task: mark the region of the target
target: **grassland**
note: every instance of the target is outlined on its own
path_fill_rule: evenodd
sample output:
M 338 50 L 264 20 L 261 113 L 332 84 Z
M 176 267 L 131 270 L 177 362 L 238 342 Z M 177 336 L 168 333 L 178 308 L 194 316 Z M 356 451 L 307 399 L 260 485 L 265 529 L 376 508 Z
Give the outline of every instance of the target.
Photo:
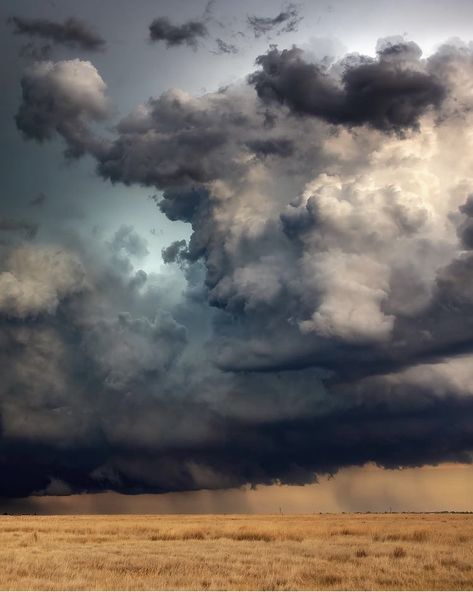
M 473 515 L 435 515 L 358 515 L 260 516 L 54 516 L 0 516 L 0 588 L 56 590 L 79 589 L 342 589 L 473 589 Z

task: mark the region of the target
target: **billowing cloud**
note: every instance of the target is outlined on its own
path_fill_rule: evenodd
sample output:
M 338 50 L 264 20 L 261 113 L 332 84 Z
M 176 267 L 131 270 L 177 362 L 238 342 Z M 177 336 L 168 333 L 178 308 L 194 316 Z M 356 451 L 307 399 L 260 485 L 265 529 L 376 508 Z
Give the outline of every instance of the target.
M 427 67 L 422 67 L 419 60 L 421 53 L 416 44 L 406 45 L 390 45 L 379 51 L 377 60 L 353 56 L 327 69 L 324 65 L 307 62 L 299 48 L 280 51 L 275 47 L 266 54 L 258 57 L 257 62 L 262 68 L 250 76 L 250 81 L 255 87 L 260 99 L 267 103 L 276 102 L 287 106 L 294 114 L 315 116 L 334 124 L 357 125 L 367 124 L 382 130 L 399 130 L 416 127 L 420 116 L 430 107 L 439 107 L 445 96 L 445 89 L 441 79 Z
M 172 47 L 186 45 L 196 49 L 200 41 L 208 35 L 207 27 L 203 21 L 196 20 L 183 23 L 178 25 L 174 24 L 166 17 L 161 17 L 154 20 L 149 27 L 149 32 L 150 40 L 154 42 L 164 42 L 167 47 Z
M 182 239 L 182 240 L 175 241 L 167 247 L 162 250 L 162 258 L 165 263 L 173 263 L 179 260 L 185 252 L 186 245 L 186 241 Z
M 133 227 L 129 225 L 122 225 L 115 234 L 110 244 L 112 250 L 117 253 L 123 251 L 128 255 L 141 258 L 147 255 L 148 253 L 146 242 L 139 234 L 137 234 Z
M 83 50 L 96 51 L 104 48 L 105 44 L 105 40 L 88 24 L 76 18 L 68 18 L 63 23 L 57 22 L 43 18 L 33 18 L 14 16 L 7 21 L 14 26 L 15 34 L 42 39 L 55 44 L 79 48 Z
M 67 61 L 35 63 L 26 70 L 21 81 L 22 91 L 22 103 L 16 116 L 17 127 L 26 137 L 41 142 L 59 134 L 65 139 L 67 146 L 67 155 L 76 157 L 87 151 L 93 151 L 97 149 L 96 141 L 90 129 L 91 122 L 104 120 L 109 115 L 109 104 L 105 95 L 106 85 L 91 62 L 75 59 Z
M 3 269 L 0 273 L 0 313 L 9 317 L 23 319 L 45 313 L 54 313 L 61 299 L 80 291 L 86 287 L 84 273 L 80 262 L 74 257 L 57 249 L 49 248 L 37 249 L 31 246 L 14 249 L 7 257 Z
M 128 313 L 121 313 L 118 318 L 111 321 L 98 322 L 87 334 L 85 345 L 97 361 L 100 372 L 103 376 L 104 384 L 111 389 L 122 390 L 132 384 L 137 380 L 146 380 L 149 375 L 157 376 L 169 370 L 186 343 L 186 332 L 184 327 L 175 322 L 169 314 L 162 314 L 151 321 L 145 318 L 135 319 Z
M 371 462 L 391 468 L 444 462 L 470 462 L 473 448 L 473 378 L 469 370 L 473 351 L 473 266 L 471 230 L 473 182 L 471 86 L 473 58 L 469 48 L 446 45 L 424 60 L 416 44 L 393 38 L 379 42 L 377 59 L 350 55 L 330 66 L 313 63 L 298 49 L 268 51 L 248 81 L 197 97 L 175 89 L 147 101 L 118 123 L 115 137 L 105 143 L 98 133 L 81 147 L 96 159 L 98 174 L 110 181 L 151 187 L 160 210 L 171 220 L 189 223 L 190 239 L 175 241 L 162 251 L 171 275 L 180 273 L 187 286 L 178 298 L 165 290 L 165 275 L 147 274 L 139 267 L 149 247 L 131 226 L 122 226 L 98 248 L 79 242 L 54 264 L 43 254 L 38 262 L 22 254 L 25 246 L 10 246 L 1 263 L 11 297 L 3 304 L 2 365 L 9 370 L 2 386 L 2 470 L 13 476 L 1 491 L 5 495 L 24 495 L 60 483 L 74 492 L 110 489 L 128 493 L 236 487 L 246 483 L 307 483 L 320 474 Z M 42 140 L 59 134 L 71 143 L 62 104 L 53 102 Z M 65 102 L 77 121 L 89 124 L 96 117 L 79 93 L 68 86 Z M 27 92 L 20 109 L 27 112 L 31 103 Z M 106 102 L 102 79 L 98 96 Z

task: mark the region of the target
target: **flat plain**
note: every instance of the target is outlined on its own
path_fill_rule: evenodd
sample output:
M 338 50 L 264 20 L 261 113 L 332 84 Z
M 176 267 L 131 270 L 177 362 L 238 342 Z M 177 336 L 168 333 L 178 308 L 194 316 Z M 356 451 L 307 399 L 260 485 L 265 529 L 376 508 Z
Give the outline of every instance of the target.
M 473 515 L 451 514 L 317 514 L 313 515 L 164 515 L 66 516 L 0 516 L 0 589 L 78 590 L 87 589 L 139 590 L 144 589 L 293 589 L 383 590 L 416 589 L 473 589 Z

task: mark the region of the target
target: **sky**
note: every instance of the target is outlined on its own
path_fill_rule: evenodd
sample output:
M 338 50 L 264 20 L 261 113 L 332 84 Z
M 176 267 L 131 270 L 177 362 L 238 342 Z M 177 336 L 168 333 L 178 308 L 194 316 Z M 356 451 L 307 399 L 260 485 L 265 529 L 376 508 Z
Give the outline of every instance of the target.
M 245 2 L 181 0 L 102 1 L 4 0 L 0 7 L 0 73 L 3 79 L 0 124 L 0 467 L 0 510 L 36 512 L 291 512 L 471 510 L 473 433 L 473 3 L 416 1 Z

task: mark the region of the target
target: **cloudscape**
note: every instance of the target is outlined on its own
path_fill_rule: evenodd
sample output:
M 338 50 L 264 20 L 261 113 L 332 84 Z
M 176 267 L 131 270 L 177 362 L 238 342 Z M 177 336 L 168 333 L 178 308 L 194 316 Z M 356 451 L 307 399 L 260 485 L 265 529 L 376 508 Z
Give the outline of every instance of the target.
M 358 486 L 365 470 L 368 488 L 375 478 L 404 483 L 408 509 L 414 495 L 407 479 L 436 467 L 435 484 L 456 469 L 470 473 L 473 447 L 473 91 L 473 7 L 469 2 L 387 4 L 381 15 L 372 1 L 317 3 L 146 2 L 58 3 L 7 0 L 2 5 L 2 56 L 6 99 L 1 109 L 2 195 L 0 222 L 0 493 L 6 504 L 19 497 L 72 496 L 83 494 L 172 494 L 213 490 L 226 510 L 239 507 L 236 496 L 262 490 L 270 497 L 309 485 L 312 496 L 325 495 L 330 481 Z M 429 509 L 463 507 L 446 491 Z M 347 509 L 370 509 L 370 505 L 351 500 Z

